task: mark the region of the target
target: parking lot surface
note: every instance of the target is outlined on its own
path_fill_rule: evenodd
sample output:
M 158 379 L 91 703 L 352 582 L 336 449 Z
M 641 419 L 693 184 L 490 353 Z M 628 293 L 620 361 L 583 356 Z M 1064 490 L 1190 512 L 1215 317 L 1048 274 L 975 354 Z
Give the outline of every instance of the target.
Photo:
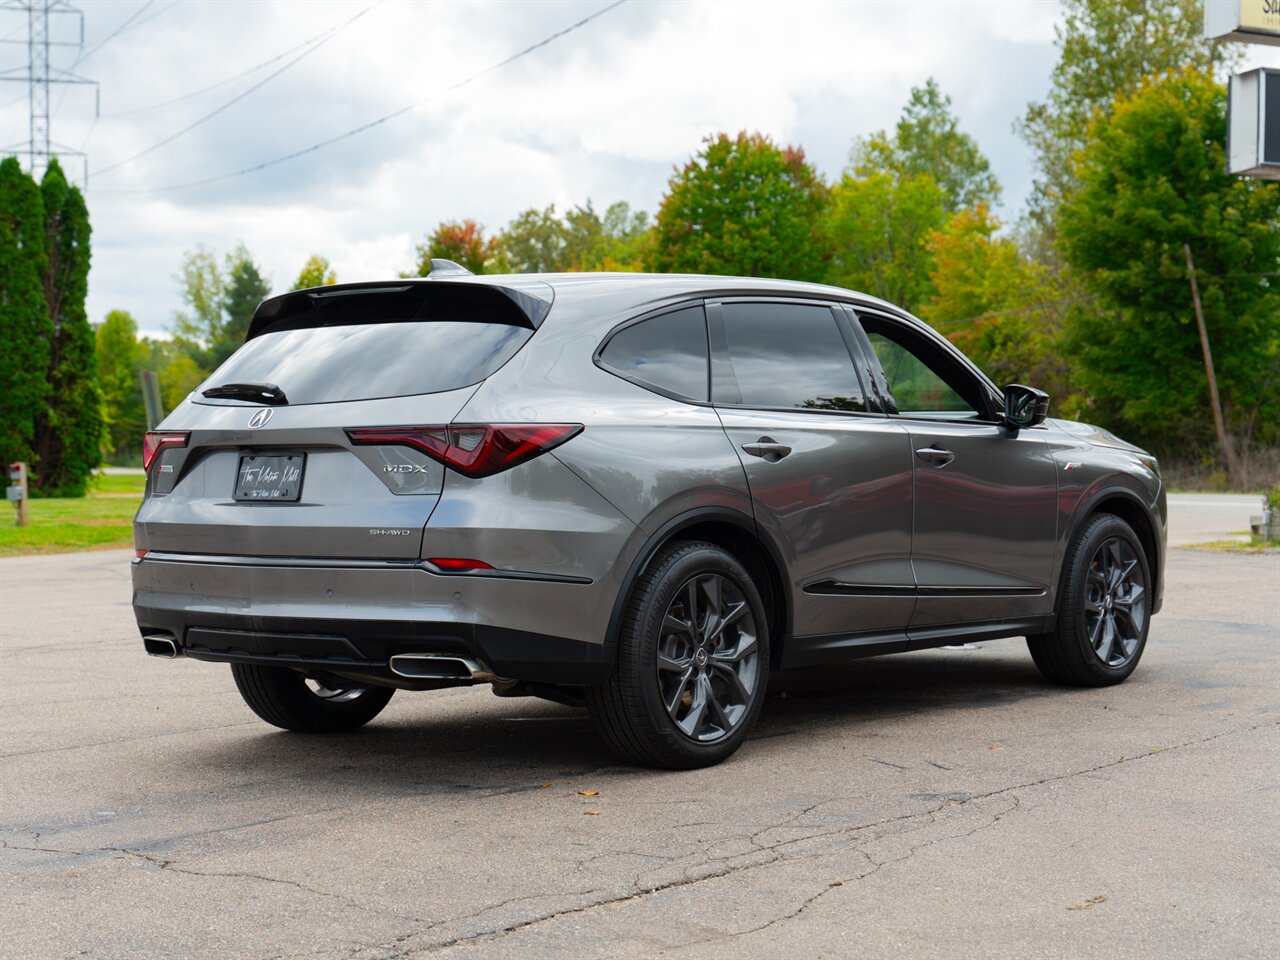
M 679 774 L 623 767 L 596 740 L 584 711 L 529 699 L 496 699 L 487 688 L 399 695 L 375 723 L 356 733 L 316 738 L 277 732 L 250 715 L 224 666 L 145 658 L 130 612 L 127 551 L 0 560 L 0 957 L 384 958 L 398 957 L 1264 957 L 1280 943 L 1280 557 L 1174 550 L 1170 552 L 1166 601 L 1136 675 L 1122 687 L 1084 691 L 1045 685 L 1019 639 L 904 655 L 777 678 L 754 738 L 726 765 Z M 1208 539 L 1247 527 L 1248 504 L 1231 510 L 1177 500 L 1173 528 Z

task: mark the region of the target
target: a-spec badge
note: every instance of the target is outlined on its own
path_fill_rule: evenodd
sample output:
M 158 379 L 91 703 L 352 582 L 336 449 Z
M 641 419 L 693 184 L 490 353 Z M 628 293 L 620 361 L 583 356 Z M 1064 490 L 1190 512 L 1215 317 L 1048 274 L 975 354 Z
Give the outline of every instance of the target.
M 251 428 L 259 428 L 266 424 L 271 418 L 273 413 L 272 409 L 268 407 L 257 411 L 250 419 L 248 425 Z

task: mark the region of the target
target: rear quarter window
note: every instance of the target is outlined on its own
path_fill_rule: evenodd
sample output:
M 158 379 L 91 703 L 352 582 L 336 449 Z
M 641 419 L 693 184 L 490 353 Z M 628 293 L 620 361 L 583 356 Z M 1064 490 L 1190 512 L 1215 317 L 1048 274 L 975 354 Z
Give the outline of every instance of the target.
M 709 352 L 704 308 L 699 304 L 646 319 L 622 329 L 610 338 L 600 355 L 600 363 L 611 371 L 642 386 L 664 394 L 706 403 L 709 393 Z

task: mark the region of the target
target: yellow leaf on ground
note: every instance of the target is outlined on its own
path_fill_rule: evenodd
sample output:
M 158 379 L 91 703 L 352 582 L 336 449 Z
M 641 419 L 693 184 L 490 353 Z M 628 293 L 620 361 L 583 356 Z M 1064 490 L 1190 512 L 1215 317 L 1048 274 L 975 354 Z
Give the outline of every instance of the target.
M 577 794 L 581 796 L 590 797 L 598 795 L 598 791 L 594 790 L 578 790 Z

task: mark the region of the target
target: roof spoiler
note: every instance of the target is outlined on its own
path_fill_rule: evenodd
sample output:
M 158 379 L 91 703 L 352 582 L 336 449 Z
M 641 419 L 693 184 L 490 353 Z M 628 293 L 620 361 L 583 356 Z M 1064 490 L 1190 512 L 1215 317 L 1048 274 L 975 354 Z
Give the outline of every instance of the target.
M 554 289 L 542 281 L 518 278 L 502 283 L 466 281 L 467 274 L 433 270 L 434 275 L 450 277 L 446 280 L 412 278 L 401 281 L 340 284 L 289 292 L 262 301 L 249 324 L 246 341 L 274 330 L 362 323 L 444 320 L 497 323 L 538 329 L 552 307 Z

